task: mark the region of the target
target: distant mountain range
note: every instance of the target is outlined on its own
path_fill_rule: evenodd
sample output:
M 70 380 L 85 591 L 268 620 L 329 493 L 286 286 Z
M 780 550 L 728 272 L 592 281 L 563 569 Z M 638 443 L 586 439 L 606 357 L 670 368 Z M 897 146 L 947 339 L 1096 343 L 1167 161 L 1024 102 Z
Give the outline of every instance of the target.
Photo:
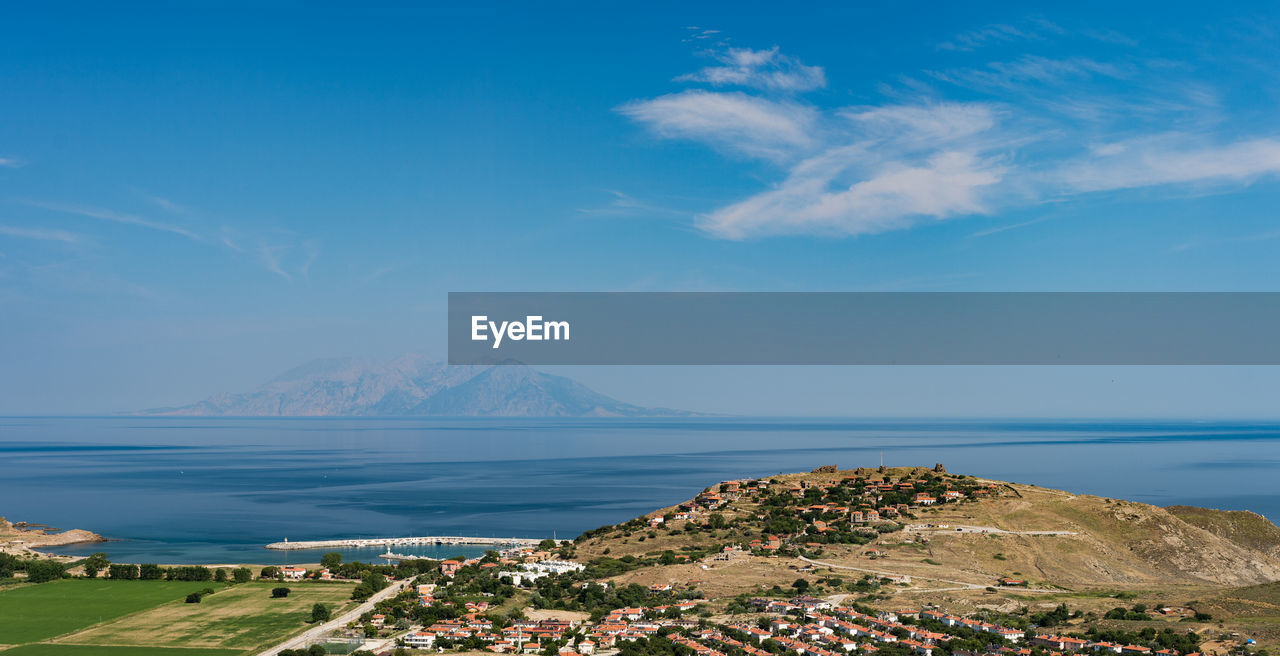
M 148 410 L 140 414 L 187 416 L 505 416 L 532 417 L 639 417 L 688 416 L 692 413 L 627 404 L 594 391 L 569 378 L 539 372 L 520 364 L 449 366 L 418 355 L 406 355 L 387 362 L 349 358 L 323 359 L 310 362 L 272 379 L 256 391 L 217 395 L 188 406 Z

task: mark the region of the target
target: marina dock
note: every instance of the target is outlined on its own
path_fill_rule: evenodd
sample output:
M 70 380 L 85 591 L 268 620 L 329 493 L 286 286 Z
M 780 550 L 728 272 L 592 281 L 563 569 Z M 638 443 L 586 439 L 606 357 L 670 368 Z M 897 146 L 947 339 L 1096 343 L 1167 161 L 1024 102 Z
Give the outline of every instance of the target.
M 305 541 L 292 541 L 286 540 L 265 545 L 266 549 L 287 551 L 294 550 L 332 548 L 386 547 L 389 551 L 392 546 L 468 545 L 491 545 L 497 547 L 535 547 L 543 540 L 536 538 L 498 538 L 447 536 L 424 536 L 420 537 L 363 538 Z

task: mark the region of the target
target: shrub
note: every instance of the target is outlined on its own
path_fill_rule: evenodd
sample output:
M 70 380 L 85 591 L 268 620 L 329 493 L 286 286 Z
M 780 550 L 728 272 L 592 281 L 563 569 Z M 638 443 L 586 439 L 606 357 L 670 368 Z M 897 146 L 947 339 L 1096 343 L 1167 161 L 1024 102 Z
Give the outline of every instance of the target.
M 291 589 L 287 587 L 277 587 L 272 589 L 271 594 L 272 598 L 283 598 L 287 597 L 291 593 Z

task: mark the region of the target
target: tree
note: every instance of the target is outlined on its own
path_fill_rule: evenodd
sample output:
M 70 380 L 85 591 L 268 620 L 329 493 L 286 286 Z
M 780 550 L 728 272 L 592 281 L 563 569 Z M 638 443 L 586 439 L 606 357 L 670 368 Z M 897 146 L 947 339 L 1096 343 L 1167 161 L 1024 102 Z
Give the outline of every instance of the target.
M 202 594 L 198 592 L 194 592 L 187 595 L 185 599 L 185 603 L 200 603 L 202 599 Z
M 320 562 L 322 567 L 328 569 L 335 569 L 342 564 L 343 560 L 342 554 L 338 552 L 328 552 L 323 555 Z
M 163 579 L 166 575 L 166 569 L 154 563 L 145 563 L 139 566 L 139 578 L 143 580 L 158 580 Z
M 108 573 L 109 578 L 117 580 L 135 580 L 139 578 L 139 566 L 132 564 L 128 564 L 114 563 L 109 566 Z
M 320 623 L 325 622 L 331 619 L 331 612 L 328 606 L 322 603 L 315 603 L 312 608 L 311 615 L 311 621 L 314 623 Z
M 214 570 L 214 582 L 226 582 L 229 578 L 226 570 L 221 568 Z
M 283 598 L 287 597 L 291 593 L 291 589 L 287 587 L 276 587 L 272 589 L 271 594 L 272 598 Z
M 554 550 L 557 546 L 555 540 L 551 539 L 543 539 L 539 544 L 539 549 L 546 551 Z
M 95 578 L 99 572 L 107 568 L 110 563 L 105 553 L 96 552 L 86 558 L 83 565 L 85 575 L 91 578 Z
M 793 582 L 792 586 L 796 591 L 800 593 L 804 593 L 810 586 L 810 582 L 803 578 L 799 578 Z
M 260 578 L 265 579 L 272 579 L 277 577 L 279 573 L 279 569 L 274 566 L 268 566 L 263 568 L 260 573 Z
M 233 578 L 236 583 L 244 583 L 249 582 L 252 578 L 252 571 L 246 567 L 240 567 L 234 569 L 232 573 Z
M 60 562 L 52 560 L 34 560 L 27 565 L 27 580 L 33 583 L 42 583 L 62 578 L 65 572 L 65 565 Z

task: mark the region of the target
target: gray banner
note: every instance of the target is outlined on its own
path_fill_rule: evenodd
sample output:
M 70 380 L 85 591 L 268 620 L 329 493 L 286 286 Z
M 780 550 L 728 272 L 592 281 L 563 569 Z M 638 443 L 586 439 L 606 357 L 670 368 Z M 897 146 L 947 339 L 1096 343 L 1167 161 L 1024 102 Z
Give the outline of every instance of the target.
M 535 365 L 728 365 L 1217 365 L 1280 364 L 1280 293 L 637 293 L 553 292 L 547 293 L 457 292 L 449 294 L 448 333 L 449 364 L 520 363 Z

